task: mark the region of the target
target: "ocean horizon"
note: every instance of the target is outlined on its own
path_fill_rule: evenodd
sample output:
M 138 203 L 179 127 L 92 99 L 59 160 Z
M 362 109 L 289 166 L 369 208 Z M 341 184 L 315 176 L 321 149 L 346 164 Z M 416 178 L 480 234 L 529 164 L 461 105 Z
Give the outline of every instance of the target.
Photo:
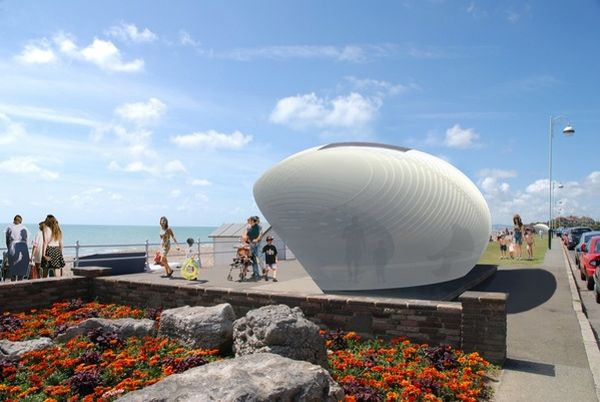
M 124 251 L 123 245 L 136 245 L 140 248 L 147 241 L 155 246 L 160 242 L 159 233 L 159 225 L 96 225 L 74 224 L 61 224 L 61 229 L 63 233 L 64 255 L 75 255 L 74 247 L 78 240 L 81 247 L 80 256 L 101 251 L 106 252 Z M 214 226 L 171 226 L 178 243 L 185 245 L 187 238 L 193 238 L 195 242 L 200 241 L 204 243 L 210 241 L 208 236 L 218 227 Z M 29 232 L 29 247 L 39 229 L 36 224 L 25 224 Z M 0 245 L 0 249 L 7 249 L 4 239 Z M 3 232 L 9 223 L 0 223 Z M 110 247 L 96 247 L 101 245 Z

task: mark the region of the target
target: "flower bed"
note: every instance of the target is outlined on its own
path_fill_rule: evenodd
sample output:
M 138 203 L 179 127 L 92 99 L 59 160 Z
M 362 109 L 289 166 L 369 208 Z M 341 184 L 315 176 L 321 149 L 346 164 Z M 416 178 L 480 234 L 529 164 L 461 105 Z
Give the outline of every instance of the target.
M 375 340 L 362 341 L 355 333 L 334 332 L 326 334 L 327 346 L 332 352 L 329 359 L 331 375 L 345 390 L 347 402 L 354 401 L 456 401 L 473 402 L 487 400 L 491 397 L 491 389 L 486 383 L 487 379 L 486 375 L 493 367 L 476 353 L 465 354 L 446 345 L 431 347 L 426 344 L 416 345 L 403 338 L 399 338 L 386 342 Z
M 112 401 L 126 393 L 155 383 L 166 376 L 230 356 L 220 356 L 217 350 L 188 349 L 169 339 L 152 337 L 121 339 L 114 333 L 93 330 L 84 335 L 48 349 L 26 353 L 18 363 L 0 359 L 0 401 L 56 402 L 69 401 Z M 333 378 L 345 389 L 347 401 L 479 401 L 489 399 L 490 393 L 484 377 L 490 368 L 489 364 L 475 353 L 467 355 L 446 346 L 431 348 L 426 345 L 416 345 L 401 339 L 386 342 L 378 340 L 362 341 L 355 333 L 323 332 L 330 354 L 329 361 Z M 6 313 L 0 317 L 0 339 L 21 341 L 42 336 L 53 337 L 63 332 L 69 327 L 91 317 L 109 318 L 159 318 L 158 311 L 136 309 L 124 306 L 73 302 L 58 303 L 47 309 L 15 314 Z

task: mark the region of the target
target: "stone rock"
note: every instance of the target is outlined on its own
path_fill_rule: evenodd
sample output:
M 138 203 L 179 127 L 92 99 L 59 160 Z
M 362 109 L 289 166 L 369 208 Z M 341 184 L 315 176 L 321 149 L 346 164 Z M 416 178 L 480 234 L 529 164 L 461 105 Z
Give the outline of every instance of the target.
M 148 319 L 134 319 L 130 318 L 114 319 L 89 318 L 74 326 L 68 328 L 66 332 L 55 337 L 55 341 L 59 343 L 64 343 L 80 335 L 87 334 L 88 331 L 98 328 L 102 328 L 107 331 L 115 331 L 122 340 L 130 337 L 137 337 L 141 338 L 147 336 L 155 336 L 156 332 L 156 321 Z
M 192 307 L 186 306 L 172 309 L 164 310 L 160 317 L 159 336 L 167 337 L 175 339 L 184 345 L 191 348 L 214 349 L 218 349 L 222 352 L 230 351 L 233 337 L 233 323 L 236 317 L 232 305 L 225 303 L 209 307 L 198 306 Z
M 0 357 L 6 359 L 14 361 L 19 360 L 20 356 L 28 352 L 47 348 L 55 346 L 52 340 L 49 338 L 42 337 L 37 339 L 15 342 L 7 340 L 0 340 Z
M 298 360 L 302 360 L 316 364 L 326 368 L 328 367 L 327 353 L 324 339 L 319 333 L 319 327 L 304 317 L 303 313 L 298 307 L 292 308 L 285 305 L 269 305 L 248 312 L 246 316 L 235 321 L 233 326 L 234 334 L 233 350 L 236 356 L 241 356 L 256 353 L 272 353 Z
M 127 394 L 117 401 L 122 402 L 206 402 L 210 401 L 233 402 L 268 402 L 272 401 L 283 402 L 301 401 L 306 402 L 331 402 L 343 400 L 344 392 L 325 369 L 307 362 L 299 361 L 268 353 L 260 353 L 216 362 L 194 368 L 180 374 L 172 375 L 148 387 Z

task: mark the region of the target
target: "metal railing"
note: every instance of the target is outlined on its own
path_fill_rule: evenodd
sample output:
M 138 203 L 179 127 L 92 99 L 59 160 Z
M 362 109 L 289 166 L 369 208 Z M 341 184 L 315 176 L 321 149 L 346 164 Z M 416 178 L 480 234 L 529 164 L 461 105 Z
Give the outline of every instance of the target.
M 74 245 L 65 245 L 63 251 L 65 262 L 72 267 L 77 268 L 82 258 L 88 255 L 99 254 L 98 258 L 85 258 L 85 262 L 100 262 L 130 260 L 139 259 L 141 256 L 104 257 L 100 254 L 107 254 L 109 249 L 110 254 L 114 254 L 143 251 L 147 267 L 149 266 L 148 261 L 153 258 L 154 249 L 160 250 L 161 243 L 153 243 L 148 240 L 142 243 L 96 244 L 82 244 L 77 240 Z M 234 256 L 236 248 L 242 245 L 241 240 L 221 240 L 217 243 L 211 240 L 206 242 L 199 239 L 194 243 L 195 251 L 194 256 L 200 267 L 213 265 L 215 255 L 224 254 L 229 254 Z M 4 258 L 4 254 L 8 249 L 5 247 L 0 247 L 0 259 Z M 225 245 L 224 249 L 218 250 L 214 249 L 216 244 L 221 246 Z M 180 244 L 179 245 L 181 251 L 182 246 L 187 247 L 186 243 Z M 0 272 L 0 280 L 4 279 L 1 271 Z M 85 250 L 91 251 L 85 254 Z M 176 256 L 172 259 L 177 260 Z M 213 258 L 207 258 L 211 255 Z M 259 257 L 259 262 L 262 262 Z

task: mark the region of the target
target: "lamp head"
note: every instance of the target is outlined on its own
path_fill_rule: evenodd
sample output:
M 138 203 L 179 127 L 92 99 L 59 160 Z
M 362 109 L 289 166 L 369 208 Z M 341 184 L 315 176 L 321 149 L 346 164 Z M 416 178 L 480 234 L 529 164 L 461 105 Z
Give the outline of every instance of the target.
M 572 136 L 575 132 L 574 128 L 570 125 L 567 125 L 563 130 L 563 134 L 565 134 L 567 136 Z

